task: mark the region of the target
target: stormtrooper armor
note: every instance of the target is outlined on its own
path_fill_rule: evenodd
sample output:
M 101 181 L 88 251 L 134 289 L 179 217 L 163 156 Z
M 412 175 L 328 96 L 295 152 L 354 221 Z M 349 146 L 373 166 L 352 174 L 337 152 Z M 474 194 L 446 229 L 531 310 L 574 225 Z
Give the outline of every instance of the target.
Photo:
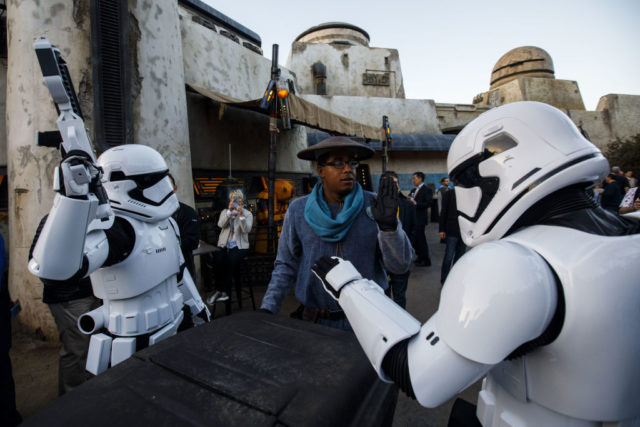
M 122 145 L 105 151 L 92 167 L 103 173 L 102 185 L 106 191 L 113 214 L 106 220 L 95 218 L 95 201 L 89 184 L 71 197 L 60 191 L 56 195 L 52 209 L 35 246 L 28 268 L 32 273 L 43 278 L 61 280 L 90 274 L 94 293 L 104 304 L 95 310 L 79 317 L 78 326 L 85 334 L 92 334 L 87 361 L 87 371 L 98 374 L 131 356 L 136 350 L 159 341 L 176 333 L 186 313 L 190 317 L 199 315 L 203 320 L 208 320 L 209 314 L 184 263 L 180 249 L 179 230 L 171 215 L 179 206 L 168 175 L 168 168 L 162 156 L 152 148 L 141 145 Z M 71 161 L 65 158 L 58 174 L 57 190 L 77 180 L 79 173 L 73 173 L 73 168 L 65 167 Z
M 585 139 L 564 113 L 543 103 L 519 102 L 492 109 L 471 122 L 456 138 L 448 155 L 448 169 L 455 186 L 462 238 L 472 249 L 454 265 L 444 285 L 437 312 L 423 325 L 391 301 L 374 283 L 362 277 L 349 262 L 335 257 L 318 259 L 313 269 L 325 287 L 340 303 L 372 365 L 383 380 L 396 382 L 405 392 L 429 408 L 440 405 L 479 379 L 484 378 L 477 406 L 477 417 L 484 426 L 572 425 L 577 426 L 640 424 L 640 365 L 640 342 L 636 326 L 639 322 L 640 228 L 638 223 L 607 212 L 596 206 L 584 189 L 604 178 L 609 165 L 598 149 Z

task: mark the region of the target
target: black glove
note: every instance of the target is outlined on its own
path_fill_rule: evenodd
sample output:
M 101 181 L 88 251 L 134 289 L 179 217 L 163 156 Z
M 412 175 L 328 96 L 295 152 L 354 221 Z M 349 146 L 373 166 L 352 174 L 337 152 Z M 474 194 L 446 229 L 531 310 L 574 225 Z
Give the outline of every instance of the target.
M 335 290 L 326 280 L 326 276 L 329 271 L 339 264 L 339 259 L 330 257 L 324 256 L 317 260 L 312 267 L 312 271 L 321 281 L 324 288 L 334 299 L 338 300 L 339 296 L 339 291 Z
M 398 188 L 392 177 L 389 175 L 385 174 L 381 177 L 379 186 L 377 200 L 371 196 L 370 201 L 372 213 L 380 229 L 387 231 L 396 230 L 398 221 L 397 219 L 398 205 Z

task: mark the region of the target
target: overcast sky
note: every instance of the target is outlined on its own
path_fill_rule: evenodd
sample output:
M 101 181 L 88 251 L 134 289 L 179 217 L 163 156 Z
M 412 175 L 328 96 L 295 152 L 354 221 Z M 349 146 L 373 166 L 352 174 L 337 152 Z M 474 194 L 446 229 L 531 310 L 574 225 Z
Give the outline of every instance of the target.
M 330 21 L 346 22 L 364 29 L 370 36 L 370 47 L 398 48 L 403 75 L 406 98 L 429 99 L 445 103 L 471 103 L 475 95 L 488 90 L 491 71 L 500 57 L 515 47 L 530 45 L 544 48 L 553 59 L 556 79 L 577 80 L 587 110 L 594 110 L 600 97 L 609 93 L 640 95 L 640 0 L 537 0 L 530 2 L 515 0 L 386 0 L 326 0 L 320 1 L 204 0 L 214 8 L 255 32 L 261 37 L 264 56 L 270 58 L 273 44 L 279 44 L 279 63 L 284 66 L 292 43 L 297 36 L 309 28 Z

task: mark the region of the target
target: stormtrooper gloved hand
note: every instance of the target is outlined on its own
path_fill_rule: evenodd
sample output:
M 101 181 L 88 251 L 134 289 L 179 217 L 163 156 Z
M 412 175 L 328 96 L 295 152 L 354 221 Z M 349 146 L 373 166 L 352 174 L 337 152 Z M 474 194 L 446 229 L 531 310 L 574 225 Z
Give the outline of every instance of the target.
M 377 200 L 372 197 L 370 199 L 371 208 L 373 216 L 381 230 L 386 231 L 392 231 L 396 230 L 398 221 L 397 219 L 398 205 L 398 188 L 392 177 L 385 173 L 381 178 L 378 191 Z
M 325 256 L 318 259 L 312 267 L 312 271 L 321 281 L 325 290 L 335 299 L 338 300 L 342 288 L 349 283 L 362 278 L 360 274 L 350 262 L 337 257 L 329 257 Z

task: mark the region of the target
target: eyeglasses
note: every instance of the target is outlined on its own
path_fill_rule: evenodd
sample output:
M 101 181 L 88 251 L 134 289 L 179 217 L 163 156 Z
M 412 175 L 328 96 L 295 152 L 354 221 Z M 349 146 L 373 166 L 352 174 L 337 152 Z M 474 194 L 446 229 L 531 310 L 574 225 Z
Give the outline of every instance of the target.
M 350 168 L 355 170 L 360 164 L 361 163 L 357 160 L 350 160 L 346 162 L 344 161 L 339 160 L 337 161 L 320 163 L 320 166 L 331 166 L 338 169 L 344 169 L 347 164 L 348 164 Z

